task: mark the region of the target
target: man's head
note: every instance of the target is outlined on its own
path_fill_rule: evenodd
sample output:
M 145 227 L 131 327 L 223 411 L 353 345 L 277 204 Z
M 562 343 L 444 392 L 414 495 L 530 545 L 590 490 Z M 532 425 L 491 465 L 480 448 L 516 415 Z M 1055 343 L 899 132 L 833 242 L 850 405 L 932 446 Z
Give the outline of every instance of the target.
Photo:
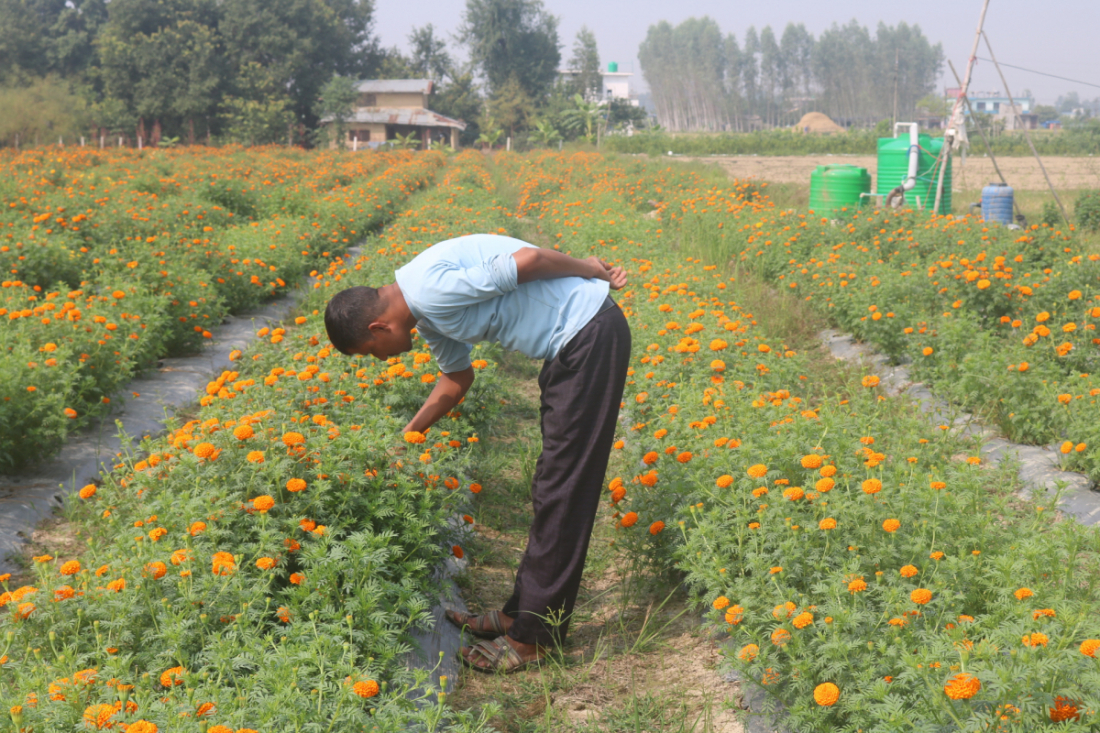
M 405 303 L 395 303 L 391 293 L 392 286 L 377 289 L 364 286 L 357 286 L 340 291 L 328 303 L 325 313 L 325 324 L 329 339 L 338 351 L 346 355 L 371 355 L 381 360 L 409 351 L 412 347 L 410 327 L 406 322 L 407 317 Z

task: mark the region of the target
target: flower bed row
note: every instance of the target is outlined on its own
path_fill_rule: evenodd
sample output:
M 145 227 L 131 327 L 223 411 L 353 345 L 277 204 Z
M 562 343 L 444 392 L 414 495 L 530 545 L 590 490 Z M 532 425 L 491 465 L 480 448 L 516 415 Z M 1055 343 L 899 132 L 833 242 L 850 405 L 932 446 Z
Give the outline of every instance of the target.
M 460 535 L 449 522 L 481 488 L 470 480 L 470 466 L 478 459 L 478 431 L 495 417 L 502 395 L 492 364 L 478 358 L 479 377 L 465 404 L 424 436 L 408 434 L 409 452 L 395 456 L 401 428 L 429 392 L 438 372 L 423 348 L 386 364 L 338 355 L 326 346 L 322 315 L 326 299 L 343 286 L 386 280 L 431 231 L 429 242 L 466 231 L 471 212 L 484 212 L 479 230 L 504 219 L 493 203 L 479 156 L 468 156 L 444 177 L 440 186 L 417 195 L 393 224 L 364 245 L 369 254 L 350 262 L 336 258 L 303 304 L 302 315 L 285 329 L 261 330 L 256 347 L 235 356 L 235 368 L 208 385 L 196 418 L 122 456 L 116 471 L 72 500 L 67 514 L 89 549 L 74 559 L 35 558 L 33 579 L 17 589 L 6 576 L 0 598 L 0 703 L 20 730 L 120 729 L 138 733 L 157 731 L 422 730 L 481 730 L 484 722 L 446 710 L 445 695 L 405 668 L 410 630 L 428 623 L 440 564 L 450 552 L 461 556 Z
M 924 418 L 879 395 L 875 376 L 851 384 L 841 393 L 819 398 L 807 359 L 764 331 L 738 301 L 738 278 L 690 254 L 703 216 L 712 232 L 767 228 L 771 202 L 753 185 L 711 181 L 689 172 L 587 156 L 543 156 L 532 165 L 504 162 L 525 197 L 520 214 L 537 222 L 541 233 L 577 255 L 591 251 L 619 259 L 632 268 L 633 280 L 620 299 L 633 327 L 635 354 L 623 407 L 627 415 L 607 495 L 626 555 L 659 570 L 673 566 L 683 573 L 716 626 L 730 635 L 727 661 L 767 692 L 772 705 L 785 709 L 790 730 L 1091 730 L 1098 722 L 1100 675 L 1095 655 L 1100 643 L 1097 535 L 1072 522 L 1057 521 L 1051 496 L 1027 504 L 1014 495 L 1012 473 L 983 466 L 974 443 L 928 426 Z M 639 211 L 655 199 L 664 218 L 656 222 Z M 856 229 L 847 248 L 873 247 Z M 801 237 L 796 216 L 794 222 L 782 241 Z M 1064 290 L 1062 281 L 1038 293 Z
M 406 197 L 432 179 L 442 160 L 441 155 L 415 156 L 405 153 L 342 156 L 281 150 L 92 151 L 77 151 L 0 153 L 0 265 L 4 270 L 0 301 L 0 471 L 18 468 L 59 446 L 68 432 L 99 412 L 119 388 L 159 357 L 194 351 L 227 313 L 241 311 L 282 293 L 386 219 Z
M 683 201 L 668 217 L 681 222 L 686 238 L 720 259 L 730 259 L 806 301 L 862 340 L 871 342 L 894 359 L 911 359 L 913 373 L 943 396 L 996 424 L 1010 440 L 1034 444 L 1061 443 L 1065 467 L 1100 479 L 1100 421 L 1096 420 L 1100 381 L 1095 375 L 1100 366 L 1100 257 L 1065 231 L 1036 225 L 1025 231 L 1010 230 L 972 216 L 929 217 L 921 212 L 854 211 L 832 221 L 810 213 L 774 209 L 732 221 L 703 197 Z

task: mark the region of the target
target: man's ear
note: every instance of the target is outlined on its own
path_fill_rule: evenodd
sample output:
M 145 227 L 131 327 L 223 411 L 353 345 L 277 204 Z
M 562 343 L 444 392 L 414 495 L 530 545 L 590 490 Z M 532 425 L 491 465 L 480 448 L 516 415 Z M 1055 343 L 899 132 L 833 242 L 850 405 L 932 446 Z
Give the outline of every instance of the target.
M 389 323 L 381 320 L 377 320 L 369 324 L 368 328 L 372 338 L 377 335 L 383 335 L 388 333 L 393 330 Z

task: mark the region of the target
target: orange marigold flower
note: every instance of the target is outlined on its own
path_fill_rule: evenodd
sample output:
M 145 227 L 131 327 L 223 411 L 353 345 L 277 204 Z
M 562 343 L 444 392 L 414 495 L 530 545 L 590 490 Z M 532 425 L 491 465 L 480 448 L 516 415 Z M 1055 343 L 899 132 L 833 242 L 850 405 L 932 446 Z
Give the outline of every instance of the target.
M 649 529 L 649 533 L 652 535 L 656 535 L 663 531 L 665 527 L 665 522 L 659 520 L 652 523 Z
M 275 560 L 270 557 L 262 557 L 257 559 L 255 564 L 259 569 L 264 570 L 269 570 L 275 566 Z
M 807 611 L 795 616 L 792 622 L 796 629 L 802 629 L 813 623 L 814 619 L 813 615 Z
M 1087 639 L 1081 643 L 1079 650 L 1081 654 L 1090 657 L 1095 657 L 1098 650 L 1100 650 L 1100 639 Z
M 821 493 L 826 493 L 830 491 L 834 488 L 835 484 L 834 480 L 830 478 L 821 478 L 815 482 L 815 490 Z
M 248 462 L 258 464 L 265 462 L 265 454 L 261 451 L 255 450 L 257 451 L 251 451 L 247 454 L 246 459 Z
M 853 594 L 859 592 L 866 590 L 867 586 L 866 582 L 861 578 L 856 578 L 849 582 L 847 586 L 848 591 Z
M 60 569 L 60 574 L 68 576 L 77 574 L 81 569 L 81 564 L 74 559 L 63 564 Z
M 107 704 L 96 704 L 86 708 L 83 714 L 83 720 L 86 726 L 98 730 L 108 729 L 114 726 L 112 718 L 119 711 L 113 705 Z
M 378 683 L 372 680 L 356 682 L 353 686 L 353 692 L 361 698 L 370 698 L 379 694 L 380 688 Z
M 305 441 L 305 437 L 301 433 L 295 432 L 287 432 L 282 437 L 282 441 L 287 447 L 291 447 L 303 444 Z
M 733 477 L 729 475 L 722 475 L 716 479 L 716 485 L 720 488 L 728 488 L 733 482 Z
M 289 580 L 290 584 L 299 585 L 305 580 L 304 574 L 300 573 L 294 573 L 290 575 Z
M 307 487 L 307 482 L 300 478 L 292 478 L 287 481 L 286 486 L 287 490 L 291 492 L 299 492 L 303 490 Z
M 967 673 L 960 673 L 951 678 L 944 686 L 945 693 L 951 700 L 962 700 L 969 699 L 975 695 L 981 688 L 981 684 L 977 677 Z
M 831 530 L 836 528 L 837 524 L 836 520 L 833 518 L 824 518 L 819 523 L 819 529 L 824 530 Z
M 1035 632 L 1037 633 L 1025 634 L 1022 638 L 1022 645 L 1029 647 L 1036 647 L 1041 646 L 1046 647 L 1049 641 L 1048 637 L 1044 633 Z
M 1049 709 L 1049 716 L 1052 722 L 1061 722 L 1069 720 L 1077 720 L 1080 716 L 1078 702 L 1058 695 L 1055 699 L 1055 706 Z
M 836 474 L 837 470 L 835 466 L 831 465 L 827 465 L 822 467 L 819 473 L 823 477 L 827 478 L 832 476 Z
M 145 565 L 145 573 L 155 579 L 160 579 L 166 574 L 167 570 L 166 564 L 160 561 L 154 561 Z
M 206 442 L 202 442 L 195 446 L 194 451 L 194 455 L 199 458 L 202 459 L 215 457 L 217 450 L 213 444 Z
M 769 573 L 770 575 L 774 575 L 779 573 L 783 571 L 783 566 L 774 566 L 770 568 Z
M 273 497 L 266 495 L 261 495 L 252 500 L 252 503 L 256 510 L 262 513 L 265 513 L 274 507 L 275 503 Z
M 1044 617 L 1054 618 L 1056 615 L 1055 610 L 1047 608 L 1049 609 L 1037 609 L 1033 611 L 1033 619 L 1038 619 Z
M 482 485 L 478 483 L 471 483 L 469 488 L 472 493 L 477 494 L 482 491 Z
M 892 518 L 883 521 L 882 527 L 886 532 L 891 533 L 896 532 L 900 528 L 901 524 L 899 520 Z
M 643 463 L 647 465 L 651 465 L 656 462 L 659 458 L 659 453 L 652 451 L 645 453 L 642 459 Z
M 744 661 L 749 662 L 753 661 L 759 653 L 759 647 L 755 644 L 750 643 L 741 649 L 738 654 L 738 658 Z
M 464 555 L 464 549 L 458 545 L 454 545 L 451 549 L 452 549 L 452 554 L 458 559 L 463 559 Z
M 815 702 L 820 706 L 827 707 L 834 705 L 839 700 L 839 688 L 833 682 L 825 682 L 816 686 L 813 693 Z
M 773 617 L 777 619 L 785 619 L 790 617 L 797 607 L 793 602 L 788 601 L 782 604 L 780 604 L 774 607 L 772 613 Z
M 724 619 L 727 624 L 733 625 L 738 624 L 742 621 L 744 609 L 739 605 L 734 605 L 725 610 L 726 611 Z
M 167 529 L 161 527 L 157 527 L 150 531 L 148 535 L 153 542 L 157 542 L 168 533 Z
M 823 461 L 822 457 L 817 454 L 809 454 L 802 457 L 801 462 L 802 467 L 808 469 L 817 469 L 822 465 Z
M 245 424 L 237 426 L 233 431 L 233 435 L 237 439 L 242 441 L 254 437 L 254 431 L 250 425 Z
M 878 385 L 880 381 L 879 377 L 875 375 L 867 375 L 862 378 L 861 383 L 863 387 L 867 388 L 871 388 Z
M 912 591 L 910 595 L 911 601 L 916 604 L 921 605 L 927 604 L 932 598 L 932 593 L 929 589 L 919 588 Z
M 160 676 L 160 684 L 166 688 L 184 684 L 183 675 L 187 673 L 183 666 L 177 666 L 164 671 Z
M 788 488 L 783 491 L 783 497 L 789 501 L 797 501 L 801 499 L 806 495 L 802 487 L 794 486 Z
M 185 548 L 174 551 L 171 556 L 170 560 L 173 565 L 177 566 L 189 560 L 191 551 Z
M 212 562 L 212 572 L 216 575 L 230 575 L 236 570 L 236 564 L 233 555 L 227 552 L 217 552 L 213 555 Z
M 689 463 L 694 455 L 690 452 L 685 451 L 678 454 L 676 459 L 680 463 Z
M 126 588 L 126 582 L 124 578 L 121 578 L 108 582 L 107 589 L 117 593 L 120 592 Z
M 426 440 L 426 436 L 418 431 L 409 431 L 404 434 L 404 440 L 410 444 L 423 444 Z
M 768 471 L 767 467 L 763 464 L 756 464 L 749 467 L 747 470 L 748 475 L 753 478 L 762 478 L 766 476 Z
M 620 521 L 621 526 L 626 527 L 630 527 L 634 525 L 638 520 L 638 514 L 632 511 L 624 515 Z
M 81 488 L 79 492 L 79 498 L 86 500 L 92 498 L 97 492 L 97 487 L 93 484 L 88 484 Z
M 873 478 L 862 481 L 861 487 L 863 492 L 870 495 L 876 494 L 882 490 L 882 481 L 876 478 Z
M 790 632 L 782 628 L 777 628 L 772 633 L 770 637 L 773 644 L 777 646 L 782 647 L 789 643 L 791 636 Z
M 207 526 L 205 522 L 200 521 L 196 521 L 190 525 L 188 531 L 191 536 L 196 536 L 200 534 L 206 530 Z
M 720 610 L 724 609 L 730 605 L 730 600 L 725 596 L 720 596 L 712 602 L 713 609 Z
M 918 574 L 918 570 L 915 566 L 911 565 L 904 565 L 899 571 L 902 576 L 906 578 L 912 577 Z
M 1015 591 L 1014 594 L 1017 599 L 1021 601 L 1034 595 L 1034 592 L 1030 589 L 1026 587 L 1022 587 Z

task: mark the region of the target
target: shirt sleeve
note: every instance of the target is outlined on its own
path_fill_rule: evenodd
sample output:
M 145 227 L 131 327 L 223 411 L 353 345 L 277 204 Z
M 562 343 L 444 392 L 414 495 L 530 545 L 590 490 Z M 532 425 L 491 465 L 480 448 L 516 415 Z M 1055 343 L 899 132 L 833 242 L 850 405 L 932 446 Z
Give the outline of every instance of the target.
M 440 315 L 514 291 L 518 286 L 518 274 L 517 265 L 512 253 L 500 253 L 489 258 L 477 266 L 464 268 L 450 262 L 440 261 L 425 276 L 419 300 L 426 315 Z
M 449 338 L 418 322 L 417 332 L 426 342 L 441 371 L 448 374 L 465 370 L 471 367 L 470 354 L 472 347 L 468 344 Z

